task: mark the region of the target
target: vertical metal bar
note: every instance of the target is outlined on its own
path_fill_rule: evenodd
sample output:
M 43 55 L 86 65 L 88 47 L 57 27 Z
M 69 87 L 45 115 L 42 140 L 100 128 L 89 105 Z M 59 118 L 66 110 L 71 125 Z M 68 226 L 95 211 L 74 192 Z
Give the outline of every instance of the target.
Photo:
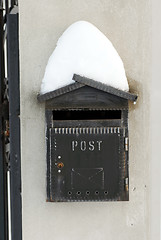
M 5 0 L 5 7 L 6 13 L 7 15 L 9 11 L 9 7 L 8 0 Z
M 21 173 L 20 150 L 20 120 L 19 116 L 20 112 L 19 81 L 19 52 L 18 29 L 18 13 L 14 14 L 10 13 L 7 17 L 8 42 L 8 68 L 9 90 L 9 108 L 10 140 L 10 174 L 11 180 L 10 184 L 11 188 L 10 187 L 11 199 L 11 222 L 12 236 L 12 240 L 22 240 L 22 223 L 21 200 Z
M 11 8 L 13 8 L 15 4 L 15 0 L 11 0 Z
M 3 34 L 3 24 L 4 26 L 3 17 L 3 5 L 1 1 L 0 4 L 0 48 L 0 240 L 4 240 L 7 239 L 7 233 L 6 229 L 7 225 L 6 212 L 6 183 L 5 178 L 6 180 L 6 175 L 4 159 L 4 148 L 3 123 L 2 107 L 3 101 L 3 91 L 4 71 L 4 57 Z

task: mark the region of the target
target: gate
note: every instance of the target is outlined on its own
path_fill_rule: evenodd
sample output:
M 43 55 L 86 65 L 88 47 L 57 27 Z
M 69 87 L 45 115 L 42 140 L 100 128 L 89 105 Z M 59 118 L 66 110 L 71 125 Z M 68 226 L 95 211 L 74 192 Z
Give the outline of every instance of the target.
M 1 135 L 0 140 L 0 240 L 18 240 L 22 239 L 22 232 L 21 201 L 21 175 L 20 152 L 20 111 L 19 88 L 19 53 L 18 30 L 18 2 L 14 0 L 0 0 L 0 131 Z

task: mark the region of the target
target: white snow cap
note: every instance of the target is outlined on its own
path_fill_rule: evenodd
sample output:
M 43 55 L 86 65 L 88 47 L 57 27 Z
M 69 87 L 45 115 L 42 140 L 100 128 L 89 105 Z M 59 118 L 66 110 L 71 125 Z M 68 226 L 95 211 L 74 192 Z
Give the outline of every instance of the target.
M 63 34 L 58 41 L 55 49 L 48 61 L 45 72 L 41 87 L 41 94 L 49 92 L 65 86 L 75 82 L 72 80 L 73 74 L 75 74 L 89 78 L 111 86 L 124 91 L 128 91 L 129 88 L 122 60 L 113 46 L 106 36 L 93 25 L 91 23 L 84 21 L 78 21 L 70 26 Z

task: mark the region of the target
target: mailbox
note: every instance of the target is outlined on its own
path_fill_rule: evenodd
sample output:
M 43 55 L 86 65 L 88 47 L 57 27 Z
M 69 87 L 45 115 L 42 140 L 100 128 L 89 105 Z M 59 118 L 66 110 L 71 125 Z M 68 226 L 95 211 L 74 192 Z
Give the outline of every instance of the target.
M 128 165 L 129 167 L 128 152 L 129 149 L 128 144 L 128 100 L 136 102 L 137 96 L 128 92 L 125 92 L 81 76 L 74 75 L 72 84 L 51 92 L 42 95 L 38 95 L 39 102 L 45 102 L 46 120 L 46 131 L 47 185 L 47 201 L 52 202 L 90 201 L 121 201 L 129 199 L 129 176 Z

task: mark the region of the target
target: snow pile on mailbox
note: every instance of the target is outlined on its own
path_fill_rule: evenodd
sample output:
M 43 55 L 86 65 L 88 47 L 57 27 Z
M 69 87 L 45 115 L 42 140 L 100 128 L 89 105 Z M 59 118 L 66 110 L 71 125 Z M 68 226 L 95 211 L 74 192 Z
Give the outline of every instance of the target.
M 58 41 L 55 49 L 48 61 L 45 72 L 41 87 L 41 94 L 47 93 L 65 86 L 69 84 L 73 83 L 73 74 L 77 74 L 81 76 L 86 77 L 113 87 L 128 92 L 129 88 L 125 72 L 123 63 L 120 57 L 115 49 L 112 44 L 105 35 L 101 32 L 93 25 L 88 22 L 84 21 L 80 21 L 71 25 L 63 34 Z

